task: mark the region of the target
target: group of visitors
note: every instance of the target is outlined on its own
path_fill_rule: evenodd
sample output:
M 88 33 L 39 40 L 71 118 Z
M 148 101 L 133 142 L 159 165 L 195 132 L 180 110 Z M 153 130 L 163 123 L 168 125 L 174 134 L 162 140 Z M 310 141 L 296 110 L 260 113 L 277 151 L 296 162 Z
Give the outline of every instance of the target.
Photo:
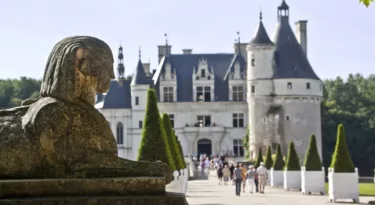
M 201 173 L 201 176 L 208 176 L 211 168 L 214 169 L 218 170 L 221 166 L 221 171 L 222 169 L 222 168 L 225 164 L 225 158 L 222 156 L 211 156 L 211 161 L 209 157 L 205 155 L 201 155 L 200 158 L 200 163 L 199 165 Z M 223 177 L 222 175 L 221 179 Z
M 241 190 L 241 184 L 242 186 L 242 190 L 245 194 L 246 185 L 248 188 L 249 193 L 253 193 L 255 186 L 255 191 L 264 194 L 265 184 L 266 186 L 268 175 L 267 168 L 265 167 L 263 161 L 257 169 L 252 164 L 246 170 L 246 166 L 239 163 L 235 167 L 232 163 L 230 167 L 225 164 L 224 168 L 220 165 L 216 168 L 219 181 L 219 185 L 222 185 L 224 180 L 224 185 L 228 185 L 229 180 L 232 181 L 232 185 L 235 185 L 235 192 L 237 196 L 240 196 Z

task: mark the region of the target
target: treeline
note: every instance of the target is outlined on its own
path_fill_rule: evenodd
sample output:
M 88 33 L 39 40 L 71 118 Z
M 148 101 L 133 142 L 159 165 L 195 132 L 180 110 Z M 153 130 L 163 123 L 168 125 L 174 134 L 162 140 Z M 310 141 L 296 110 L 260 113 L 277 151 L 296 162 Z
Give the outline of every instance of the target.
M 344 126 L 346 131 L 347 141 L 351 155 L 355 165 L 359 168 L 361 175 L 372 175 L 375 167 L 375 75 L 364 77 L 359 74 L 354 75 L 349 75 L 347 79 L 338 78 L 324 81 L 324 99 L 322 103 L 322 127 L 323 149 L 323 162 L 325 167 L 329 166 L 335 145 L 337 127 L 341 122 Z M 11 80 L 0 80 L 0 108 L 7 108 L 20 105 L 23 100 L 29 98 L 38 98 L 41 81 L 24 77 L 19 79 Z

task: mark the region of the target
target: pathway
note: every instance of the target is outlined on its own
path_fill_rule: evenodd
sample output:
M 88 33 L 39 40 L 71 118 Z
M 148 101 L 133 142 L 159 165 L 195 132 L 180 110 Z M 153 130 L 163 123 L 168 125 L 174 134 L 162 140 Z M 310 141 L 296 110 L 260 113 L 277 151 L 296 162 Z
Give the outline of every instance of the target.
M 312 195 L 303 195 L 297 191 L 286 191 L 280 188 L 276 188 L 266 187 L 265 192 L 267 194 L 249 193 L 241 193 L 241 197 L 235 196 L 234 186 L 230 185 L 226 186 L 218 186 L 214 172 L 211 172 L 210 180 L 197 180 L 189 181 L 186 196 L 189 205 L 244 205 L 248 204 L 257 205 L 271 205 L 275 204 L 280 205 L 323 205 L 328 204 L 332 205 L 333 203 L 328 202 L 328 196 Z M 375 197 L 360 197 L 360 203 L 367 203 L 371 200 L 375 200 Z

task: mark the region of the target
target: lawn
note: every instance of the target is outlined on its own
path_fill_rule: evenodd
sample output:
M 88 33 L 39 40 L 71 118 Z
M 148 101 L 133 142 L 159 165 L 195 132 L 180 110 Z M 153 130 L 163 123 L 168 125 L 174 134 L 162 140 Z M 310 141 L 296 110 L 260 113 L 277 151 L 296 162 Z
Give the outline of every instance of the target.
M 359 187 L 360 196 L 375 196 L 375 183 L 361 183 L 360 182 Z M 328 193 L 328 183 L 325 184 L 326 189 L 326 193 Z

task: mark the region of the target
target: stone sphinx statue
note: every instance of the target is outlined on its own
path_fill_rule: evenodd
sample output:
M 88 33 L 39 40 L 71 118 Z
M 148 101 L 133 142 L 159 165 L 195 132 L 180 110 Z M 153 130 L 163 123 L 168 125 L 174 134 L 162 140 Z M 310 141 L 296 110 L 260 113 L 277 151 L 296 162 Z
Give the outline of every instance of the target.
M 115 77 L 113 71 L 113 57 L 109 46 L 104 42 L 94 37 L 80 36 L 66 38 L 56 44 L 49 56 L 44 73 L 39 100 L 27 100 L 23 102 L 22 106 L 0 111 L 0 180 L 9 179 L 30 179 L 57 178 L 61 179 L 76 178 L 91 178 L 152 176 L 165 177 L 165 185 L 171 181 L 172 172 L 167 165 L 161 162 L 132 161 L 117 157 L 117 145 L 109 125 L 103 115 L 94 108 L 95 94 L 109 91 L 110 80 Z

